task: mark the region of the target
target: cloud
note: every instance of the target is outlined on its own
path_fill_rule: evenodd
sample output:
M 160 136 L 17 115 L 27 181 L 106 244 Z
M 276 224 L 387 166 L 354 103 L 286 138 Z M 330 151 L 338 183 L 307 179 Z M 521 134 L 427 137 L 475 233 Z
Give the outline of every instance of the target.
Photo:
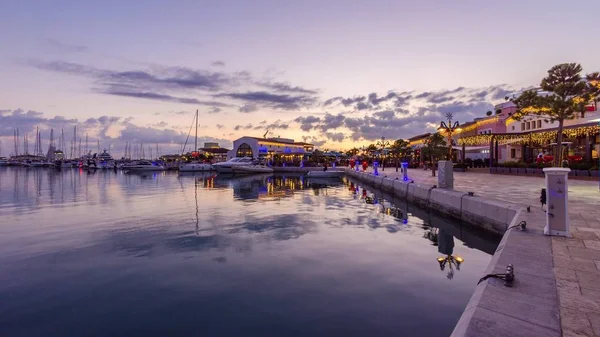
M 57 40 L 50 38 L 48 38 L 44 40 L 47 43 L 52 47 L 57 50 L 61 52 L 70 53 L 79 53 L 84 52 L 88 50 L 88 47 L 82 45 L 70 44 L 64 43 Z
M 326 142 L 326 140 L 319 140 L 317 137 L 313 136 L 302 136 L 303 141 L 307 143 L 310 143 L 317 147 L 323 146 Z
M 213 106 L 214 107 L 210 107 L 212 108 L 208 110 L 208 113 L 211 114 L 219 113 L 221 110 L 220 108 Z
M 217 107 L 230 107 L 234 105 L 219 102 L 215 101 L 202 101 L 195 98 L 177 97 L 172 96 L 168 95 L 149 92 L 137 92 L 117 91 L 109 90 L 102 92 L 109 95 L 129 97 L 140 98 L 170 102 L 198 105 Z
M 224 128 L 224 125 L 220 124 L 216 124 L 217 129 L 221 129 Z
M 311 116 L 303 117 L 301 116 L 294 119 L 294 122 L 299 123 L 300 125 L 301 130 L 305 131 L 309 131 L 313 129 L 313 126 L 321 120 L 319 117 Z
M 318 128 L 324 132 L 329 130 L 338 128 L 342 126 L 345 118 L 345 116 L 341 114 L 334 115 L 332 114 L 326 113 L 324 117 L 322 118 Z
M 292 86 L 288 84 L 280 82 L 273 82 L 275 83 L 267 82 L 258 82 L 259 85 L 273 90 L 276 92 L 287 92 L 301 94 L 309 94 L 313 95 L 319 92 L 317 90 L 307 89 L 297 86 Z
M 245 125 L 236 125 L 234 128 L 235 131 L 244 130 L 248 130 L 253 128 L 254 127 L 252 123 L 249 123 Z
M 210 101 L 194 97 L 189 97 L 190 93 L 210 94 L 215 98 L 224 98 L 232 100 L 245 101 L 246 105 L 268 107 L 274 109 L 290 110 L 299 109 L 314 104 L 317 100 L 317 90 L 307 89 L 281 82 L 263 82 L 255 80 L 249 72 L 241 71 L 230 73 L 225 72 L 193 69 L 186 67 L 175 67 L 155 66 L 149 70 L 134 69 L 122 71 L 103 69 L 71 62 L 30 60 L 27 65 L 43 70 L 90 78 L 94 81 L 93 91 L 105 94 L 125 97 L 156 100 L 176 103 L 200 105 L 215 107 L 232 107 L 232 104 L 219 101 Z M 237 93 L 234 89 L 242 86 L 248 88 L 247 92 Z M 249 112 L 248 109 L 240 108 L 240 112 Z M 253 90 L 258 86 L 263 90 Z
M 246 104 L 241 106 L 240 106 L 238 110 L 240 112 L 246 113 L 250 113 L 255 111 L 259 109 L 258 108 L 256 105 L 252 104 Z
M 275 122 L 268 124 L 261 128 L 269 130 L 278 129 L 284 129 L 284 130 L 289 128 L 289 123 L 284 122 L 280 120 L 276 120 Z
M 172 129 L 164 129 L 168 124 L 164 121 L 145 127 L 138 126 L 132 123 L 132 117 L 125 118 L 117 116 L 101 116 L 97 118 L 88 118 L 81 121 L 75 118 L 67 118 L 63 116 L 45 117 L 44 113 L 32 110 L 14 109 L 16 110 L 1 110 L 0 115 L 0 137 L 6 137 L 12 140 L 13 133 L 18 127 L 20 136 L 20 151 L 23 151 L 22 137 L 26 134 L 33 135 L 38 127 L 42 136 L 42 147 L 46 150 L 49 142 L 50 129 L 54 129 L 55 140 L 59 139 L 60 130 L 64 129 L 65 137 L 67 141 L 72 138 L 73 129 L 76 125 L 78 136 L 84 138 L 87 134 L 91 144 L 98 141 L 102 143 L 123 144 L 127 141 L 137 143 L 160 144 L 166 152 L 178 153 L 181 149 L 180 145 L 187 139 L 187 132 L 183 133 Z M 231 143 L 227 140 L 210 137 L 200 137 L 200 141 L 216 141 L 223 145 Z M 12 149 L 9 144 L 13 142 L 3 142 L 6 151 Z
M 324 134 L 326 138 L 335 142 L 342 142 L 345 138 L 345 134 L 341 132 L 334 133 L 326 132 Z
M 176 115 L 180 116 L 189 115 L 193 113 L 192 111 L 170 111 L 166 112 L 157 112 L 153 114 L 156 116 L 163 115 L 168 116 L 172 116 Z
M 215 61 L 210 64 L 213 66 L 219 67 L 223 67 L 225 66 L 225 62 L 223 61 Z
M 164 128 L 168 126 L 168 123 L 164 121 L 160 121 L 160 122 L 153 124 L 152 124 L 149 126 L 160 128 Z
M 250 103 L 256 103 L 276 109 L 291 110 L 296 110 L 301 108 L 308 107 L 315 103 L 316 99 L 310 96 L 302 95 L 275 94 L 264 91 L 248 91 L 250 92 L 238 93 L 224 93 L 215 95 L 215 97 L 220 98 L 225 97 Z

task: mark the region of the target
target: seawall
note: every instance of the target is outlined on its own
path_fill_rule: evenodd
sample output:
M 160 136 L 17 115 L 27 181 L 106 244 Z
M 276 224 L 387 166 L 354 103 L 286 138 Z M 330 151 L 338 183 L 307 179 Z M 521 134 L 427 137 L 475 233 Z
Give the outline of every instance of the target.
M 484 198 L 461 191 L 438 188 L 432 185 L 418 184 L 410 180 L 406 181 L 346 169 L 347 176 L 385 191 L 400 199 L 406 200 L 463 221 L 469 225 L 493 234 L 502 235 L 502 239 L 482 277 L 488 274 L 503 274 L 508 264 L 513 264 L 515 272 L 515 280 L 512 287 L 506 287 L 501 279 L 490 278 L 475 286 L 475 290 L 453 332 L 451 337 L 474 336 L 531 336 L 560 337 L 561 331 L 557 285 L 554 269 L 551 237 L 542 235 L 539 225 L 543 223 L 543 213 L 538 210 L 530 213 L 521 205 Z M 524 220 L 527 224 L 528 231 L 520 231 L 518 226 Z

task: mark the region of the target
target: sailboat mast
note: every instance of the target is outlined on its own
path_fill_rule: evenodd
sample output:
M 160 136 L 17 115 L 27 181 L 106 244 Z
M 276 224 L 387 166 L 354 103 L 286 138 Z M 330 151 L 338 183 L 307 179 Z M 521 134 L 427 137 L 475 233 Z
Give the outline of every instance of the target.
M 198 151 L 198 143 L 197 145 L 198 137 L 198 108 L 196 112 L 196 116 L 195 135 L 195 141 L 194 152 Z
M 85 148 L 85 154 L 87 155 L 89 153 L 88 146 L 88 133 L 86 132 Z

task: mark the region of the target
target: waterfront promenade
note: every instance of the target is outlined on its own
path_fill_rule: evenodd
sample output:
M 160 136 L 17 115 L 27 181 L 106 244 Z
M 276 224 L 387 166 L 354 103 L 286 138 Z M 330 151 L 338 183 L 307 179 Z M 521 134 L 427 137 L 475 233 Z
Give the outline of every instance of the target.
M 515 288 L 504 289 L 499 283 L 490 282 L 490 286 L 478 286 L 455 331 L 456 335 L 537 336 L 600 336 L 600 192 L 597 181 L 569 180 L 569 211 L 571 222 L 571 238 L 542 236 L 546 216 L 539 203 L 540 191 L 546 180 L 542 177 L 534 177 L 491 174 L 482 172 L 454 172 L 454 189 L 465 192 L 472 191 L 475 195 L 517 204 L 522 208 L 517 220 L 527 220 L 528 234 L 513 231 L 503 240 L 501 256 L 495 257 L 491 264 L 493 272 L 502 272 L 501 268 L 507 263 L 515 263 L 517 283 Z M 431 185 L 437 184 L 437 177 L 431 177 L 431 170 L 409 169 L 409 178 L 418 184 Z M 380 176 L 394 179 L 402 175 L 393 168 L 378 171 Z M 526 211 L 526 206 L 531 206 L 531 212 Z

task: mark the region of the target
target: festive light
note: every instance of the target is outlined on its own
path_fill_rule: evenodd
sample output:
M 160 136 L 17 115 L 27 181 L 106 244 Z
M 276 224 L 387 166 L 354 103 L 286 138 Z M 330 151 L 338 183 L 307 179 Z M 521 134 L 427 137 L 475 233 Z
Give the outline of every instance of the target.
M 461 126 L 459 130 L 456 130 L 455 134 L 456 133 L 462 133 L 471 131 L 477 129 L 482 126 L 489 124 L 497 123 L 500 119 L 497 117 L 490 117 L 492 118 L 488 118 L 481 120 L 476 121 L 475 123 L 464 126 Z
M 514 144 L 528 144 L 531 140 L 531 144 L 544 145 L 552 142 L 556 140 L 557 130 L 551 131 L 536 132 L 517 134 L 484 134 L 459 138 L 458 141 L 458 145 L 473 146 L 482 146 L 490 144 L 492 137 L 498 141 L 499 145 L 504 145 L 509 143 Z M 600 126 L 594 125 L 596 126 L 586 126 L 574 128 L 563 129 L 563 134 L 568 138 L 574 138 L 597 134 L 600 130 Z

